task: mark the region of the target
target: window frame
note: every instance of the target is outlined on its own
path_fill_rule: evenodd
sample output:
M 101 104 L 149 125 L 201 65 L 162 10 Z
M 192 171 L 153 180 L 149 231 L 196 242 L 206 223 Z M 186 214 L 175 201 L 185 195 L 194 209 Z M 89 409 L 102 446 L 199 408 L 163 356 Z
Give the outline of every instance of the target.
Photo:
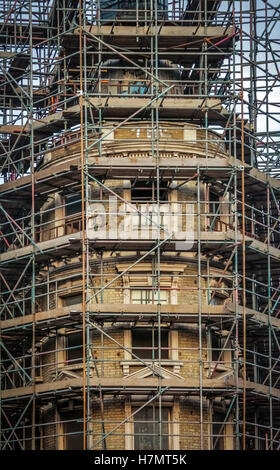
M 158 304 L 158 290 L 157 288 L 153 289 L 147 286 L 143 286 L 136 287 L 138 286 L 132 286 L 134 287 L 130 289 L 130 303 L 133 305 L 143 305 Z M 160 304 L 162 305 L 169 304 L 169 292 L 168 290 L 163 288 L 164 289 L 159 289 L 160 295 Z M 137 292 L 140 292 L 140 299 L 141 301 L 143 297 L 144 298 L 148 301 L 144 302 L 134 302 L 133 295 L 133 294 Z M 166 295 L 166 299 L 162 299 L 162 294 Z M 164 300 L 163 302 L 161 301 Z
M 157 181 L 153 180 L 147 184 L 147 182 L 143 180 L 140 180 L 135 182 L 131 181 L 130 196 L 130 202 L 133 203 L 144 204 L 153 203 L 157 203 Z M 160 182 L 159 193 L 159 198 L 160 204 L 168 203 L 170 199 L 169 194 L 170 196 L 170 191 L 168 191 L 169 186 L 168 185 L 169 180 L 164 180 Z M 145 194 L 146 190 L 147 192 L 146 196 L 141 197 L 140 194 L 135 196 L 133 195 L 134 191 Z M 162 197 L 164 193 L 164 198 Z
M 173 402 L 166 404 L 166 403 L 161 406 L 168 409 L 168 450 L 180 450 L 180 428 L 179 417 L 180 413 L 179 400 L 178 398 L 174 397 Z M 138 408 L 142 406 L 144 402 L 135 403 L 128 398 L 125 402 L 125 415 L 130 417 L 125 424 L 125 450 L 134 450 L 134 416 L 131 417 L 132 413 L 132 408 Z
M 154 332 L 154 339 L 153 336 L 153 330 L 150 328 L 139 328 L 135 328 L 131 329 L 131 349 L 134 354 L 145 361 L 159 361 L 158 355 L 159 351 L 158 344 L 158 329 L 159 328 L 155 327 Z M 161 344 L 161 360 L 165 361 L 170 359 L 171 354 L 170 353 L 170 345 L 171 339 L 170 330 L 163 328 L 161 328 L 161 341 L 163 337 L 162 333 L 164 332 L 164 341 L 165 345 L 163 347 Z M 137 331 L 144 335 L 146 331 L 146 335 L 151 333 L 151 339 L 150 346 L 143 345 L 144 353 L 143 357 L 139 348 L 142 346 L 133 346 L 133 333 L 135 334 Z M 151 357 L 144 357 L 149 355 L 150 351 L 151 353 Z M 152 349 L 144 349 L 148 347 Z
M 172 450 L 172 446 L 170 437 L 171 437 L 170 433 L 171 411 L 171 406 L 162 406 L 162 410 L 167 410 L 167 419 L 163 419 L 164 423 L 167 427 L 167 436 L 166 437 L 168 445 L 166 449 L 165 447 L 161 450 Z M 149 432 L 149 437 L 153 442 L 152 449 L 142 448 L 136 449 L 137 450 L 159 450 L 154 445 L 155 439 L 158 437 L 156 436 L 157 428 L 156 430 L 157 424 L 156 419 L 152 420 L 143 421 L 143 423 L 150 423 L 153 428 L 152 433 Z M 137 415 L 141 414 L 144 411 L 148 409 L 152 409 L 154 414 L 154 410 L 159 410 L 158 404 L 153 404 L 144 408 L 137 413 L 133 417 L 133 450 L 135 450 L 135 442 L 136 435 L 135 430 L 135 425 L 137 421 Z M 131 407 L 132 414 L 134 412 L 133 408 L 139 409 L 139 406 Z M 143 437 L 145 434 L 143 431 Z
M 65 359 L 66 365 L 75 367 L 77 365 L 82 363 L 83 357 L 83 332 L 82 330 L 78 331 L 72 331 L 66 334 L 65 337 L 65 347 L 66 345 L 65 352 Z M 73 346 L 72 349 L 69 349 L 69 339 L 75 335 L 80 336 L 81 336 L 81 345 Z M 75 357 L 71 359 L 69 357 L 69 352 L 73 351 L 76 352 L 78 351 L 81 350 L 81 356 L 79 353 L 79 357 Z
M 71 432 L 67 434 L 66 431 L 66 427 L 69 422 L 74 421 L 81 419 L 81 431 L 83 431 L 83 425 L 82 418 L 83 418 L 82 414 L 82 410 L 74 410 L 75 415 L 77 411 L 81 411 L 81 418 L 77 418 L 72 419 L 73 411 L 67 410 L 64 411 L 59 411 L 58 416 L 58 423 L 57 427 L 58 439 L 58 450 L 72 450 L 74 449 L 69 449 L 67 441 L 68 437 Z M 79 450 L 82 450 L 83 444 L 83 432 L 81 432 L 80 436 L 79 436 L 81 440 L 81 449 Z M 69 418 L 68 419 L 67 414 L 69 414 Z
M 77 218 L 82 212 L 82 195 L 79 191 L 78 193 L 68 194 L 64 196 L 64 207 L 65 219 L 68 220 L 73 218 Z M 74 207 L 78 203 L 81 209 L 81 210 L 68 214 L 67 211 L 70 206 L 70 209 Z M 74 202 L 69 201 L 72 197 L 73 198 Z M 68 204 L 70 203 L 71 205 Z

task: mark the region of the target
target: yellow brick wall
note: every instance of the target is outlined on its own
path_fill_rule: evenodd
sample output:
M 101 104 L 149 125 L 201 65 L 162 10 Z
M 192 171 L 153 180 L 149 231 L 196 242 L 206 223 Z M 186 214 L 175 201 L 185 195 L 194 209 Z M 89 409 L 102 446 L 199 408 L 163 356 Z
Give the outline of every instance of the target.
M 113 429 L 125 419 L 125 415 L 124 404 L 118 403 L 120 402 L 116 400 L 112 400 L 109 404 L 104 403 L 104 421 L 105 433 L 109 432 Z M 93 445 L 100 440 L 102 436 L 101 415 L 99 406 L 95 405 L 92 412 L 92 439 L 93 449 L 98 450 L 103 450 L 102 442 L 96 445 Z M 115 432 L 106 439 L 106 450 L 120 450 L 125 449 L 125 428 L 122 424 Z
M 198 337 L 195 333 L 180 331 L 178 340 L 179 346 L 179 360 L 183 362 L 183 365 L 180 370 L 180 374 L 185 378 L 199 378 L 200 374 L 200 367 L 199 362 L 200 358 L 199 349 L 199 344 Z M 205 350 L 202 350 L 202 361 L 205 361 L 207 358 L 207 354 Z M 202 344 L 202 348 L 206 348 L 206 341 L 203 336 Z M 204 367 L 202 367 L 203 376 L 206 376 L 204 371 Z
M 101 303 L 102 298 L 102 303 L 117 304 L 115 303 L 123 304 L 123 280 L 120 276 L 120 278 L 112 283 L 109 287 L 104 289 L 103 291 L 93 298 L 92 303 Z M 112 281 L 113 278 L 117 276 L 118 273 L 116 267 L 104 264 L 102 271 L 103 271 L 102 281 L 100 276 L 96 276 L 94 280 L 94 286 L 96 290 L 91 289 L 91 295 L 92 295 L 103 287 L 107 284 Z M 101 270 L 98 270 L 99 275 Z
M 101 347 L 102 343 L 101 333 L 94 332 L 92 338 L 92 353 L 93 357 L 97 360 L 97 368 L 99 377 L 123 377 L 122 366 L 121 368 L 120 363 L 124 358 L 124 350 L 120 347 L 113 341 L 109 338 L 104 335 L 103 338 L 103 348 Z M 123 330 L 115 331 L 106 329 L 106 333 L 109 333 L 112 338 L 122 344 L 124 343 L 124 334 Z M 95 370 L 92 374 L 96 375 Z
M 198 406 L 194 406 L 181 403 L 179 412 L 180 428 L 180 449 L 189 450 L 201 450 L 201 436 L 200 415 L 200 411 Z M 203 426 L 203 449 L 207 450 L 209 445 L 208 440 L 207 434 L 209 434 L 208 425 L 206 422 Z M 208 412 L 204 409 L 203 416 L 203 421 L 205 422 L 209 421 L 209 416 Z
M 50 424 L 43 425 L 42 428 L 43 440 L 42 438 L 43 443 L 42 448 L 43 446 L 43 450 L 56 450 L 57 446 L 56 447 L 57 437 L 56 439 L 57 430 L 56 432 L 57 427 L 55 423 L 55 416 L 56 414 L 54 409 L 53 409 L 49 411 L 45 413 L 44 413 L 42 421 L 44 423 L 48 423 Z

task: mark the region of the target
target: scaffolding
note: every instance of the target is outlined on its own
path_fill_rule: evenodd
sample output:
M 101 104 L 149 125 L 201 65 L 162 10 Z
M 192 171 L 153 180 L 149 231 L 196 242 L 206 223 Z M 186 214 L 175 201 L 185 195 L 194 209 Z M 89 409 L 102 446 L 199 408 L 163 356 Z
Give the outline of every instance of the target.
M 0 0 L 1 138 L 0 232 L 1 240 L 1 449 L 64 449 L 82 445 L 83 449 L 280 449 L 279 331 L 280 253 L 279 192 L 279 43 L 280 8 L 276 1 L 250 0 L 227 1 L 209 0 L 129 1 L 73 0 Z M 181 207 L 183 201 L 187 208 L 180 212 L 183 229 L 193 222 L 190 239 L 178 237 L 163 224 L 171 209 Z M 145 234 L 126 236 L 133 223 L 145 229 Z M 124 213 L 122 232 L 114 231 Z

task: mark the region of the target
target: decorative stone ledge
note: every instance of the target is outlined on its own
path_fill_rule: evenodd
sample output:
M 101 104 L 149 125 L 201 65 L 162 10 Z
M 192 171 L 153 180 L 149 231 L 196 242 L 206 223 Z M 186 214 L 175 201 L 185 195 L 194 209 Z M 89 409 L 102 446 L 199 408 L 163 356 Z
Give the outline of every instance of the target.
M 130 367 L 145 367 L 145 365 L 149 366 L 149 370 L 153 366 L 158 368 L 159 366 L 159 362 L 157 361 L 147 360 L 143 360 L 144 364 L 137 360 L 130 360 L 128 361 L 124 361 L 120 362 L 120 364 L 123 368 L 123 373 L 124 377 L 129 376 L 130 374 Z M 172 368 L 172 373 L 178 375 L 180 372 L 180 370 L 184 363 L 176 360 L 164 360 L 160 362 L 161 366 L 165 368 L 167 367 Z

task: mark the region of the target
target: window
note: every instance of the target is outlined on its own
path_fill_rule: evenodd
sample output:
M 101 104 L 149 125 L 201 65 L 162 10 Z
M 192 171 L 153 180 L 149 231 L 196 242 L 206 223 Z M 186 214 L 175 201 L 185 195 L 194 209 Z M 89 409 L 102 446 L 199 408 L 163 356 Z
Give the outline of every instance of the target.
M 219 219 L 220 212 L 219 204 L 220 204 L 219 196 L 217 194 L 210 190 L 209 193 L 209 227 L 213 226 L 212 227 L 212 230 L 218 230 L 219 228 L 219 223 L 220 217 Z M 215 215 L 217 212 L 219 215 Z
M 212 329 L 211 336 L 211 358 L 212 362 L 219 362 L 217 367 L 217 371 L 223 371 L 232 369 L 232 346 L 229 340 L 225 346 L 225 337 L 215 334 Z
M 212 297 L 211 295 L 211 299 L 209 304 L 212 305 L 223 305 L 225 301 L 225 299 L 221 297 L 217 296 L 219 295 L 215 295 Z
M 223 430 L 221 430 L 224 420 L 224 415 L 221 413 L 214 411 L 213 412 L 212 416 L 213 421 L 212 425 L 213 443 L 213 450 L 224 450 L 224 435 Z
M 226 413 L 220 409 L 213 408 L 212 413 L 212 450 L 235 450 L 234 427 L 234 419 L 232 414 L 226 417 Z M 249 434 L 251 434 L 249 430 Z
M 138 95 L 146 95 L 144 94 L 150 93 L 150 87 L 148 82 L 143 81 L 134 81 L 128 82 L 124 81 L 119 83 L 119 93 L 122 95 L 133 95 L 137 94 Z
M 168 434 L 168 418 L 169 412 L 168 408 L 161 408 L 161 425 L 159 422 L 159 408 L 155 406 L 147 406 L 138 412 L 134 417 L 134 450 L 158 450 L 160 449 L 165 450 L 169 449 L 168 441 L 169 443 Z M 160 430 L 161 432 L 161 447 L 160 444 Z M 131 409 L 134 413 L 137 408 Z
M 148 181 L 150 182 L 145 181 L 137 181 L 131 185 L 131 201 L 145 202 L 157 201 L 157 181 Z M 159 189 L 159 200 L 162 202 L 168 201 L 168 181 L 161 181 Z
M 158 340 L 158 329 L 156 328 L 153 330 L 143 328 L 143 329 L 138 328 L 133 330 L 132 331 L 132 352 L 137 356 L 142 359 L 158 359 L 159 355 Z M 169 359 L 168 342 L 168 331 L 161 328 L 161 336 L 160 334 L 161 342 L 161 359 Z
M 214 216 L 218 209 L 219 205 L 220 202 L 219 197 L 217 194 L 210 190 L 209 195 L 209 211 L 212 216 Z
M 83 355 L 83 342 L 82 331 L 74 333 L 67 335 L 67 363 L 69 360 L 70 364 L 74 365 L 82 361 Z
M 129 88 L 130 95 L 131 94 L 142 94 L 142 95 L 150 92 L 150 90 L 148 84 L 148 83 L 137 81 L 138 82 L 130 83 Z
M 63 306 L 71 306 L 79 304 L 83 303 L 82 302 L 82 294 L 78 294 L 69 296 L 63 298 Z
M 212 333 L 212 361 L 218 361 L 219 357 L 221 354 L 222 345 L 221 344 L 221 339 L 216 335 Z M 220 361 L 222 360 L 222 356 L 221 355 Z
M 134 304 L 157 304 L 158 300 L 158 290 L 156 289 L 133 289 L 131 292 L 131 303 Z M 164 290 L 160 290 L 160 304 L 166 304 L 168 303 L 167 298 L 168 300 L 168 291 Z
M 83 425 L 82 410 L 76 410 L 62 413 L 61 414 L 61 419 L 63 422 L 64 446 L 64 449 L 69 450 L 83 450 Z
M 79 194 L 75 194 L 67 195 L 65 198 L 65 215 L 66 217 L 74 215 L 82 212 L 82 197 L 81 193 L 77 193 Z

